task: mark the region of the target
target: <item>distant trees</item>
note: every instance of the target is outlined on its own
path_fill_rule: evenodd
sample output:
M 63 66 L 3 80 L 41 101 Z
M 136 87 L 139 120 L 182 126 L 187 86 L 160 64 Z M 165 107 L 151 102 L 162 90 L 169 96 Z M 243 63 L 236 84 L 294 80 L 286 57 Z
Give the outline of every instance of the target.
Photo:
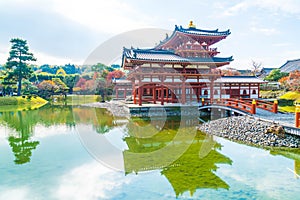
M 273 69 L 268 76 L 265 77 L 265 80 L 270 81 L 277 81 L 283 77 L 289 76 L 289 73 L 285 72 L 281 72 L 280 69 Z
M 238 71 L 234 69 L 230 68 L 226 69 L 222 69 L 221 71 L 221 75 L 224 76 L 238 76 L 242 74 Z
M 5 67 L 5 71 L 6 75 L 5 79 L 9 82 L 16 82 L 17 84 L 17 95 L 19 96 L 21 95 L 22 81 L 24 79 L 29 79 L 32 75 L 33 71 L 29 65 L 28 67 L 28 62 L 31 61 L 36 61 L 36 59 L 33 55 L 33 54 L 29 52 L 29 48 L 27 44 L 27 41 L 22 39 L 16 38 L 14 38 L 10 40 L 10 41 L 12 45 L 9 54 Z

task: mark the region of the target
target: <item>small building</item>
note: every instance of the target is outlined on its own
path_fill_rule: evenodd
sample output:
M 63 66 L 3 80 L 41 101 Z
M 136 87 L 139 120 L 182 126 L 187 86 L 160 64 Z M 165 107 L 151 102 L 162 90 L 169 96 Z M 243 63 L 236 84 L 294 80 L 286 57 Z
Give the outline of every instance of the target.
M 131 82 L 133 100 L 135 104 L 142 105 L 143 102 L 154 103 L 160 102 L 162 106 L 165 103 L 183 103 L 200 102 L 203 97 L 210 100 L 222 98 L 259 98 L 259 85 L 264 82 L 256 77 L 244 76 L 222 77 L 219 67 L 227 65 L 233 60 L 232 56 L 228 57 L 217 57 L 216 55 L 220 53 L 217 48 L 212 46 L 230 35 L 230 30 L 222 31 L 197 29 L 191 20 L 187 29 L 180 26 L 176 26 L 171 36 L 162 41 L 159 45 L 150 49 L 128 48 L 123 48 L 122 63 L 122 68 L 130 71 L 126 79 Z M 122 87 L 117 87 L 121 90 Z
M 279 68 L 281 72 L 285 72 L 289 73 L 294 71 L 296 70 L 300 70 L 300 59 L 296 59 L 294 60 L 289 60 L 283 65 Z

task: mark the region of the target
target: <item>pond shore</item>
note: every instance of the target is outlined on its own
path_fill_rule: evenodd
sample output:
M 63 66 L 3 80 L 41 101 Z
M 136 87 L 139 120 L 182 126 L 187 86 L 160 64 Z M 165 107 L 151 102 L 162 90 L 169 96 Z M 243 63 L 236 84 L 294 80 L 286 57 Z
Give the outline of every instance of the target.
M 224 118 L 204 123 L 199 125 L 198 128 L 199 130 L 208 134 L 219 136 L 230 140 L 237 141 L 248 144 L 259 146 L 281 147 L 300 148 L 300 137 L 293 136 L 286 134 L 283 135 L 271 133 L 266 133 L 266 130 L 275 125 L 273 123 L 260 120 L 254 118 L 249 116 L 236 116 L 234 117 Z
M 118 117 L 129 117 L 130 115 L 129 110 L 125 105 L 125 103 L 123 103 L 120 101 L 111 101 L 109 102 L 97 102 L 85 104 L 81 105 L 84 106 L 100 108 L 106 108 L 113 116 Z

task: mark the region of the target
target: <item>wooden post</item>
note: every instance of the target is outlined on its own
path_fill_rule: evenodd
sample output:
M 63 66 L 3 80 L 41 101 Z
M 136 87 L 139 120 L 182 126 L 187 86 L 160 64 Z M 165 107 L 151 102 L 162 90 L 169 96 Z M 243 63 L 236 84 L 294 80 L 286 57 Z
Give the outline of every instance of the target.
M 118 87 L 115 87 L 116 93 L 116 100 L 118 100 Z
M 213 104 L 214 94 L 214 80 L 212 79 L 210 83 L 210 104 Z
M 273 113 L 277 113 L 278 111 L 278 101 L 276 100 L 275 99 L 273 103 L 273 107 L 272 111 Z
M 297 105 L 296 103 L 295 116 L 295 127 L 298 127 L 296 128 L 300 127 L 300 105 Z
M 174 103 L 175 101 L 175 96 L 174 92 L 175 94 L 175 89 L 174 89 L 172 90 L 171 91 L 171 100 L 172 98 L 171 102 Z
M 156 104 L 156 86 L 154 86 L 153 89 L 153 103 Z
M 251 114 L 256 114 L 256 101 L 254 98 L 252 101 Z
M 133 93 L 133 103 L 136 104 L 137 103 L 136 100 L 136 88 L 134 88 Z
M 124 99 L 126 99 L 127 92 L 127 88 L 125 88 L 124 91 Z
M 161 87 L 161 105 L 164 105 L 164 88 L 162 84 Z
M 184 104 L 186 103 L 186 93 L 185 82 L 182 83 L 182 86 L 181 91 L 182 89 L 181 93 L 182 91 L 181 98 L 181 103 Z
M 142 96 L 143 88 L 141 85 L 138 89 L 138 94 L 139 102 L 139 106 L 143 105 L 142 104 Z

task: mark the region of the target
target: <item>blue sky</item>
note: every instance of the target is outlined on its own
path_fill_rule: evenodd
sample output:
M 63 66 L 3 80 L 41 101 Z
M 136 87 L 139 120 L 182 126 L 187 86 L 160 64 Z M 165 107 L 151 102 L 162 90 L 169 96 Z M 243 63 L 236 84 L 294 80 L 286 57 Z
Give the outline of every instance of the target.
M 62 64 L 69 63 L 82 64 L 91 52 L 101 44 L 116 35 L 132 30 L 146 28 L 174 29 L 175 24 L 186 27 L 191 19 L 197 27 L 203 29 L 214 29 L 225 30 L 230 29 L 232 33 L 228 38 L 215 45 L 221 53 L 219 56 L 233 56 L 235 60 L 229 66 L 236 68 L 251 68 L 251 60 L 262 63 L 262 67 L 279 67 L 288 60 L 300 58 L 300 41 L 298 37 L 300 30 L 300 1 L 294 0 L 233 0 L 229 1 L 219 0 L 188 0 L 182 1 L 172 0 L 128 0 L 124 1 L 118 0 L 29 0 L 0 0 L 0 63 L 5 63 L 8 56 L 10 37 L 20 37 L 27 40 L 31 50 L 38 59 L 37 64 Z

